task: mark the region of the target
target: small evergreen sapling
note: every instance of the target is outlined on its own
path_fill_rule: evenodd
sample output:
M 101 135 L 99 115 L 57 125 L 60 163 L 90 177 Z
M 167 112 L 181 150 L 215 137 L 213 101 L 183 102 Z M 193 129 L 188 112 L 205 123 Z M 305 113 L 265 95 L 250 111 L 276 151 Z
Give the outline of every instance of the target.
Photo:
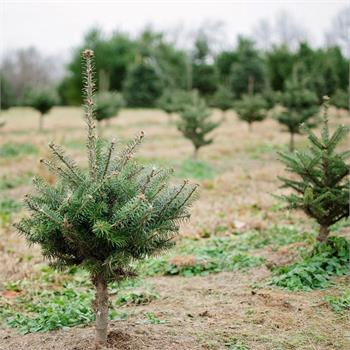
M 248 123 L 249 129 L 252 132 L 252 125 L 254 122 L 263 121 L 267 116 L 267 103 L 261 95 L 258 94 L 254 95 L 243 95 L 241 100 L 237 101 L 234 106 L 239 118 L 240 119 Z
M 133 155 L 143 138 L 143 133 L 127 145 L 125 149 L 115 153 L 115 141 L 105 145 L 96 136 L 94 116 L 93 50 L 84 50 L 83 57 L 86 63 L 85 90 L 85 119 L 87 127 L 88 172 L 84 171 L 71 159 L 66 155 L 62 148 L 53 143 L 49 144 L 56 161 L 41 160 L 59 179 L 56 185 L 52 186 L 39 177 L 33 181 L 37 192 L 26 196 L 25 202 L 31 214 L 28 218 L 23 219 L 17 224 L 17 228 L 31 244 L 37 243 L 41 245 L 43 254 L 55 267 L 80 266 L 88 270 L 96 290 L 96 297 L 93 305 L 96 315 L 96 348 L 106 345 L 108 318 L 108 282 L 121 280 L 135 274 L 133 268 L 134 262 L 172 246 L 172 239 L 177 233 L 181 222 L 189 217 L 189 207 L 193 200 L 197 186 L 190 184 L 186 181 L 179 185 L 174 186 L 167 184 L 172 171 L 142 166 L 133 160 Z
M 211 138 L 206 138 L 207 134 L 216 128 L 220 124 L 211 120 L 210 121 L 211 111 L 207 107 L 205 100 L 199 97 L 198 93 L 192 93 L 192 99 L 191 104 L 184 105 L 183 110 L 180 114 L 180 118 L 177 123 L 177 127 L 179 131 L 183 134 L 185 138 L 189 139 L 192 143 L 194 147 L 194 158 L 196 158 L 198 153 L 199 148 L 211 144 L 214 140 Z
M 94 98 L 95 100 L 95 117 L 99 125 L 102 120 L 108 120 L 118 115 L 120 110 L 125 104 L 122 95 L 116 92 L 101 92 L 96 94 Z
M 317 121 L 316 116 L 319 111 L 319 104 L 318 99 L 315 93 L 305 88 L 303 84 L 294 77 L 292 80 L 286 82 L 286 88 L 284 93 L 280 97 L 280 101 L 284 108 L 282 111 L 277 113 L 276 117 L 279 123 L 287 127 L 288 131 L 290 134 L 290 143 L 289 147 L 290 151 L 294 151 L 294 135 L 301 133 L 300 125 L 304 124 L 309 128 L 317 126 Z
M 317 137 L 314 133 L 307 129 L 310 150 L 306 152 L 280 153 L 281 159 L 286 166 L 288 171 L 296 175 L 298 179 L 281 177 L 279 178 L 283 183 L 283 187 L 292 189 L 297 193 L 281 196 L 288 204 L 289 208 L 296 209 L 302 209 L 309 216 L 315 219 L 320 226 L 318 240 L 322 242 L 326 241 L 329 234 L 329 227 L 340 220 L 349 216 L 349 192 L 350 188 L 349 175 L 350 164 L 345 162 L 350 156 L 350 150 L 342 152 L 336 153 L 335 149 L 346 136 L 349 132 L 349 128 L 344 126 L 338 126 L 335 132 L 331 136 L 329 132 L 327 113 L 328 105 L 328 97 L 324 105 L 324 118 L 321 136 Z
M 233 94 L 226 86 L 222 85 L 217 89 L 212 99 L 211 105 L 217 108 L 222 111 L 222 115 L 224 119 L 225 118 L 225 114 L 227 110 L 231 109 L 233 105 Z
M 39 124 L 39 131 L 43 131 L 43 125 L 44 117 L 52 108 L 53 107 L 58 104 L 58 98 L 56 94 L 52 91 L 46 90 L 36 90 L 38 91 L 33 91 L 29 94 L 28 99 L 28 105 L 36 110 L 40 113 Z

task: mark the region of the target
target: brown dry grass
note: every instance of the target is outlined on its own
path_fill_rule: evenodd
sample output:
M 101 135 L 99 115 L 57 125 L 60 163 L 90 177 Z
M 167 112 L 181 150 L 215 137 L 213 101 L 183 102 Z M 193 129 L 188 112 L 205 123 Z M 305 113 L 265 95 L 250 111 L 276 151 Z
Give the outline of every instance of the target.
M 160 292 L 161 298 L 146 306 L 137 307 L 127 321 L 114 322 L 112 326 L 111 347 L 115 349 L 224 349 L 238 339 L 255 350 L 282 349 L 313 349 L 322 350 L 349 349 L 349 320 L 337 316 L 321 301 L 325 292 L 293 293 L 277 290 L 264 290 L 252 291 L 250 285 L 269 275 L 269 270 L 255 269 L 248 273 L 222 273 L 205 277 L 183 278 L 150 278 Z M 207 161 L 217 171 L 214 179 L 201 181 L 201 198 L 194 206 L 192 220 L 182 228 L 181 234 L 200 237 L 213 233 L 224 234 L 233 230 L 262 229 L 274 223 L 285 224 L 292 223 L 306 229 L 310 224 L 301 213 L 293 214 L 272 210 L 276 200 L 270 194 L 278 192 L 278 182 L 275 175 L 283 174 L 283 166 L 277 161 L 275 150 L 288 143 L 288 134 L 281 131 L 279 125 L 271 119 L 255 125 L 253 133 L 249 132 L 247 126 L 235 118 L 233 113 L 228 113 L 226 121 L 214 132 L 215 143 L 200 150 L 200 159 Z M 46 132 L 37 134 L 37 115 L 30 109 L 13 109 L 3 114 L 7 122 L 5 127 L 0 130 L 0 145 L 8 142 L 33 143 L 39 148 L 39 154 L 11 159 L 0 159 L 0 175 L 14 176 L 28 171 L 43 173 L 38 164 L 39 157 L 46 156 L 46 144 L 53 139 L 57 142 L 67 144 L 69 152 L 83 164 L 85 160 L 84 148 L 80 146 L 84 139 L 84 129 L 80 108 L 55 108 L 45 120 Z M 182 137 L 162 112 L 154 110 L 125 110 L 104 131 L 105 138 L 114 136 L 122 140 L 128 139 L 143 129 L 146 133 L 146 139 L 139 153 L 140 158 L 146 160 L 162 160 L 178 162 L 190 157 L 192 151 L 191 144 Z M 38 247 L 28 247 L 10 226 L 0 227 L 0 289 L 3 282 L 27 277 L 37 273 L 42 263 Z M 41 334 L 17 335 L 13 330 L 0 330 L 0 349 L 31 349 L 35 350 L 58 349 L 89 349 L 93 337 L 92 328 L 87 327 Z M 146 311 L 153 312 L 167 323 L 158 325 L 144 325 L 138 323 L 139 316 Z M 29 186 L 21 186 L 15 189 L 3 191 L 1 195 L 20 200 L 28 190 Z M 264 254 L 274 263 L 289 258 L 284 252 L 274 252 L 266 250 Z M 332 123 L 349 122 L 348 116 L 344 112 L 341 118 L 332 117 Z M 305 137 L 297 137 L 297 146 L 305 145 Z

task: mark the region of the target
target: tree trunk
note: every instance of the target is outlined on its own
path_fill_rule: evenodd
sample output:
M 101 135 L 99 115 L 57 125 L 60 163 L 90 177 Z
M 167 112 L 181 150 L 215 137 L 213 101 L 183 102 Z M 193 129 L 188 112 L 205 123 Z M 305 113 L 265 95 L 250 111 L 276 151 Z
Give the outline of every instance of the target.
M 106 281 L 104 277 L 98 276 L 94 281 L 96 291 L 94 303 L 94 307 L 96 315 L 96 323 L 95 327 L 96 331 L 96 336 L 95 341 L 96 349 L 99 349 L 107 344 L 107 339 L 108 317 L 108 286 Z
M 295 147 L 294 144 L 294 133 L 291 133 L 289 149 L 292 153 L 293 152 Z
M 196 160 L 198 156 L 198 152 L 199 148 L 196 147 L 194 148 L 193 159 Z
M 224 110 L 220 111 L 222 112 L 222 116 L 221 120 L 222 122 L 226 121 L 226 111 Z
M 319 233 L 317 237 L 317 240 L 320 242 L 325 243 L 327 241 L 329 233 L 329 229 L 328 226 L 321 226 L 320 229 Z
M 248 126 L 249 132 L 252 132 L 253 129 L 251 121 L 250 123 L 249 121 Z
M 249 76 L 248 81 L 248 95 L 252 96 L 254 92 L 254 78 L 253 76 Z
M 45 114 L 40 113 L 39 122 L 39 131 L 40 133 L 43 129 L 44 115 Z

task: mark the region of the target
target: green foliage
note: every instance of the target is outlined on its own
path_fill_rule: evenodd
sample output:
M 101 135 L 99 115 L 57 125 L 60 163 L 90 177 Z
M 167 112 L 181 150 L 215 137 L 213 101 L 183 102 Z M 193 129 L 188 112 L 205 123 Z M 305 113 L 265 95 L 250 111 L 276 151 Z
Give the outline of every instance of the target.
M 21 156 L 36 154 L 38 153 L 37 149 L 33 144 L 21 143 L 6 143 L 0 146 L 0 159 L 6 159 L 15 158 Z
M 224 112 L 232 108 L 233 104 L 233 95 L 231 91 L 225 86 L 224 85 L 220 85 L 211 100 L 211 105 L 216 108 L 217 108 Z
M 56 267 L 81 266 L 89 271 L 94 279 L 102 279 L 106 282 L 134 275 L 132 266 L 133 262 L 172 246 L 171 240 L 177 234 L 180 222 L 189 217 L 189 210 L 197 185 L 190 185 L 187 181 L 175 186 L 167 184 L 172 171 L 142 166 L 132 158 L 143 137 L 143 132 L 120 151 L 116 153 L 114 141 L 105 144 L 96 139 L 93 115 L 92 51 L 87 49 L 84 53 L 87 66 L 85 119 L 88 127 L 87 148 L 89 165 L 87 172 L 77 166 L 75 162 L 66 155 L 62 148 L 53 143 L 49 144 L 55 161 L 41 161 L 44 165 L 58 176 L 58 183 L 52 186 L 39 177 L 34 180 L 35 192 L 26 196 L 25 203 L 31 215 L 18 223 L 17 228 L 31 244 L 37 243 L 41 245 L 43 255 Z
M 275 276 L 272 278 L 271 283 L 279 287 L 286 288 L 295 291 L 301 290 L 308 291 L 314 289 L 322 289 L 328 287 L 331 283 L 330 278 L 333 276 L 339 276 L 348 274 L 350 259 L 350 246 L 348 241 L 342 237 L 330 237 L 328 241 L 324 243 L 318 243 L 310 254 L 305 256 L 303 260 L 286 267 L 278 268 L 275 272 Z
M 254 47 L 254 43 L 248 39 L 240 37 L 238 40 L 238 46 L 236 50 L 236 58 L 231 67 L 231 88 L 237 98 L 240 98 L 244 94 L 253 94 L 262 91 L 265 85 L 266 76 L 265 75 L 264 63 L 258 50 Z
M 218 76 L 215 65 L 210 64 L 202 63 L 202 62 L 200 63 L 194 63 L 192 69 L 193 80 L 192 83 L 192 87 L 200 92 L 204 96 L 212 95 L 217 89 L 218 83 Z
M 324 298 L 331 306 L 333 311 L 337 313 L 341 313 L 345 311 L 349 311 L 350 309 L 350 289 L 346 289 L 341 295 L 335 296 L 327 296 Z
M 144 60 L 140 63 L 136 63 L 129 68 L 125 81 L 123 88 L 123 93 L 127 103 L 131 107 L 153 107 L 156 105 L 156 101 L 158 100 L 162 93 L 163 88 L 163 84 L 160 78 L 152 64 L 146 60 Z
M 117 116 L 120 110 L 125 105 L 122 95 L 116 92 L 101 92 L 95 95 L 95 105 L 96 103 L 95 112 L 95 117 L 97 121 L 105 120 Z
M 55 92 L 48 90 L 34 90 L 29 93 L 27 101 L 27 105 L 35 109 L 43 115 L 48 113 L 51 109 L 54 106 L 58 104 L 58 98 Z
M 349 132 L 349 128 L 342 126 L 338 126 L 334 133 L 330 134 L 328 125 L 327 114 L 327 105 L 325 105 L 325 112 L 323 128 L 319 138 L 314 133 L 307 129 L 309 144 L 309 151 L 290 153 L 280 153 L 281 159 L 286 166 L 288 171 L 298 176 L 294 178 L 278 177 L 283 183 L 283 187 L 294 189 L 294 193 L 280 197 L 288 203 L 289 208 L 296 209 L 301 209 L 309 216 L 315 219 L 321 227 L 319 239 L 326 240 L 330 227 L 342 219 L 349 216 L 349 166 L 346 162 L 350 155 L 349 151 L 336 153 L 336 148 Z
M 11 84 L 5 76 L 0 72 L 0 110 L 6 110 L 15 105 L 16 99 L 16 97 Z
M 159 294 L 153 291 L 145 290 L 133 290 L 135 291 L 124 292 L 123 294 L 119 295 L 116 301 L 117 306 L 118 305 L 146 305 L 150 303 L 154 300 L 159 299 Z
M 194 93 L 192 96 L 192 104 L 185 105 L 184 109 L 180 114 L 180 118 L 177 123 L 177 128 L 185 137 L 191 141 L 194 147 L 195 151 L 195 157 L 199 148 L 210 144 L 214 141 L 211 138 L 207 139 L 206 135 L 219 126 L 219 123 L 210 120 L 211 113 L 208 109 L 204 99 L 200 98 L 199 95 Z
M 345 109 L 349 109 L 349 95 L 347 91 L 341 89 L 337 89 L 332 97 L 331 102 L 335 107 Z
M 286 126 L 291 136 L 290 150 L 294 150 L 294 134 L 300 134 L 301 130 L 300 127 L 302 123 L 310 128 L 317 125 L 317 121 L 315 118 L 319 110 L 318 99 L 315 93 L 305 87 L 305 84 L 295 75 L 292 80 L 287 81 L 285 90 L 283 94 L 281 94 L 280 101 L 284 108 L 281 112 L 276 112 L 276 117 L 279 123 Z
M 241 99 L 234 104 L 234 107 L 240 119 L 248 123 L 250 127 L 253 122 L 263 121 L 267 116 L 267 103 L 261 95 L 257 94 L 255 95 L 243 95 Z
M 22 313 L 14 313 L 8 308 L 3 308 L 0 313 L 0 317 L 6 320 L 5 325 L 13 328 L 17 328 L 21 334 L 40 332 L 45 332 L 64 327 L 70 327 L 78 325 L 91 323 L 94 318 L 94 314 L 91 309 L 92 293 L 81 292 L 75 288 L 68 286 L 63 290 L 57 291 L 42 291 L 36 296 L 26 296 L 17 298 L 16 303 L 23 309 Z

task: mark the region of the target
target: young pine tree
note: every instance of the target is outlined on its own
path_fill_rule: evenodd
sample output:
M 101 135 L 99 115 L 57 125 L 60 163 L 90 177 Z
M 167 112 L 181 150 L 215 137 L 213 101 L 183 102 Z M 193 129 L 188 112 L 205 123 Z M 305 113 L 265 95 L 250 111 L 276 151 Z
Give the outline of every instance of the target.
M 342 152 L 336 152 L 336 148 L 349 132 L 349 128 L 342 126 L 338 126 L 335 132 L 331 135 L 329 131 L 327 115 L 328 103 L 328 97 L 324 105 L 324 118 L 322 132 L 319 138 L 307 128 L 310 150 L 306 152 L 280 153 L 281 159 L 289 171 L 298 177 L 292 178 L 279 177 L 283 183 L 283 187 L 292 189 L 295 193 L 281 197 L 288 203 L 289 208 L 296 209 L 302 209 L 309 216 L 315 219 L 320 226 L 318 240 L 322 242 L 326 241 L 329 234 L 329 228 L 338 221 L 349 216 L 349 192 L 350 188 L 349 175 L 350 164 L 345 162 L 350 156 L 350 150 Z
M 212 99 L 211 105 L 217 108 L 222 111 L 222 115 L 224 119 L 225 118 L 225 114 L 227 110 L 231 109 L 233 106 L 233 94 L 226 86 L 222 85 L 217 89 Z
M 291 80 L 286 82 L 286 88 L 280 97 L 280 101 L 284 109 L 276 114 L 276 117 L 279 123 L 287 127 L 288 131 L 290 134 L 290 143 L 289 147 L 290 151 L 294 151 L 294 136 L 301 133 L 300 125 L 303 124 L 310 128 L 317 126 L 317 121 L 316 116 L 319 111 L 319 106 L 318 99 L 315 93 L 308 89 L 295 77 Z
M 172 115 L 172 114 L 178 111 L 176 100 L 176 95 L 177 91 L 175 90 L 166 89 L 163 92 L 157 103 L 157 106 L 166 113 L 169 117 L 170 120 Z
M 239 118 L 240 119 L 248 123 L 249 129 L 252 132 L 252 125 L 254 122 L 263 121 L 267 116 L 267 104 L 263 97 L 259 94 L 253 95 L 246 95 L 246 94 L 242 96 L 241 100 L 237 101 L 234 106 Z
M 98 123 L 100 129 L 100 124 L 102 120 L 108 120 L 118 115 L 120 110 L 125 104 L 122 95 L 116 92 L 101 92 L 96 94 L 94 98 L 95 100 L 95 117 Z
M 39 124 L 39 131 L 42 131 L 43 129 L 44 116 L 56 105 L 58 104 L 58 98 L 56 94 L 52 91 L 46 90 L 36 90 L 38 91 L 33 91 L 29 94 L 28 99 L 28 105 L 36 110 L 40 113 Z
M 180 113 L 180 118 L 177 123 L 177 128 L 185 137 L 191 141 L 194 147 L 194 158 L 196 158 L 198 153 L 199 148 L 211 144 L 214 140 L 211 138 L 207 139 L 206 136 L 220 124 L 211 120 L 210 119 L 211 113 L 206 104 L 204 99 L 203 99 L 196 93 L 192 93 L 192 99 L 191 104 L 187 104 L 183 106 L 183 109 Z
M 39 177 L 34 180 L 35 193 L 26 196 L 25 202 L 31 214 L 28 218 L 22 219 L 16 226 L 31 244 L 37 243 L 41 245 L 43 254 L 55 267 L 80 266 L 88 270 L 96 290 L 96 297 L 93 305 L 96 315 L 96 348 L 105 345 L 107 340 L 108 310 L 108 282 L 119 281 L 135 274 L 132 267 L 134 262 L 172 246 L 172 239 L 178 231 L 180 222 L 189 217 L 189 207 L 194 198 L 197 185 L 191 185 L 186 181 L 179 185 L 172 186 L 167 183 L 172 171 L 142 166 L 133 159 L 133 155 L 143 138 L 143 133 L 120 151 L 116 152 L 114 140 L 105 146 L 96 136 L 94 116 L 93 50 L 85 50 L 83 55 L 86 65 L 85 88 L 85 119 L 87 126 L 87 140 L 88 170 L 84 171 L 55 144 L 51 142 L 50 147 L 56 161 L 41 160 L 59 179 L 56 185 L 52 186 Z

